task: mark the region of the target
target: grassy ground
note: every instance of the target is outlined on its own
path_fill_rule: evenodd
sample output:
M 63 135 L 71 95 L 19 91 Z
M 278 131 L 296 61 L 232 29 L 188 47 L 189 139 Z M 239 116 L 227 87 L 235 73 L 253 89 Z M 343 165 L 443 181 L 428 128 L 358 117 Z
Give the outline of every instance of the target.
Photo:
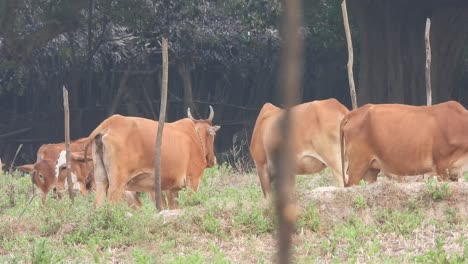
M 4 174 L 0 179 L 0 262 L 15 263 L 110 263 L 270 263 L 274 261 L 275 247 L 275 226 L 274 213 L 269 203 L 264 199 L 255 174 L 235 174 L 225 167 L 206 170 L 199 192 L 189 197 L 185 191 L 180 196 L 180 204 L 185 213 L 174 221 L 165 223 L 156 214 L 148 196 L 144 196 L 144 207 L 136 211 L 123 204 L 116 206 L 106 205 L 96 210 L 92 206 L 94 195 L 78 197 L 72 207 L 67 199 L 59 201 L 50 198 L 43 207 L 37 197 L 28 205 L 31 194 L 31 179 L 17 174 Z M 446 208 L 444 220 L 432 218 L 425 207 L 419 207 L 418 203 L 399 210 L 371 206 L 367 196 L 356 195 L 352 200 L 350 208 L 342 208 L 353 212 L 344 218 L 331 221 L 321 214 L 320 201 L 310 198 L 310 191 L 318 187 L 332 184 L 331 177 L 327 172 L 319 175 L 299 176 L 297 181 L 299 202 L 301 213 L 294 238 L 294 257 L 296 263 L 353 263 L 357 262 L 382 263 L 468 263 L 468 219 L 457 209 Z M 449 199 L 450 193 L 443 194 L 443 187 L 434 183 L 427 183 L 428 194 L 441 194 L 433 199 Z M 361 212 L 372 209 L 374 221 L 367 221 Z M 365 189 L 371 186 L 357 187 Z

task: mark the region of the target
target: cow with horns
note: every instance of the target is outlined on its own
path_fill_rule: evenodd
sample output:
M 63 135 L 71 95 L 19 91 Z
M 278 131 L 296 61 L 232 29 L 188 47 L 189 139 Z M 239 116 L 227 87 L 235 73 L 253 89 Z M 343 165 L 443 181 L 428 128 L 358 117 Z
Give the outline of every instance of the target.
M 91 144 L 94 166 L 94 175 L 96 183 L 96 192 L 95 205 L 100 206 L 106 193 L 109 201 L 116 202 L 120 200 L 125 190 L 140 192 L 154 192 L 155 141 L 158 122 L 148 119 L 137 117 L 129 117 L 118 115 L 114 115 L 103 121 L 89 136 L 85 149 L 85 152 Z M 170 123 L 165 123 L 162 139 L 161 150 L 161 190 L 168 192 L 169 206 L 172 210 L 177 207 L 176 198 L 179 190 L 187 186 L 197 192 L 204 169 L 216 165 L 216 158 L 214 154 L 214 141 L 216 133 L 220 127 L 211 125 L 215 113 L 210 105 L 210 114 L 208 119 L 202 120 L 197 120 L 192 117 L 189 107 L 187 113 L 189 117 Z

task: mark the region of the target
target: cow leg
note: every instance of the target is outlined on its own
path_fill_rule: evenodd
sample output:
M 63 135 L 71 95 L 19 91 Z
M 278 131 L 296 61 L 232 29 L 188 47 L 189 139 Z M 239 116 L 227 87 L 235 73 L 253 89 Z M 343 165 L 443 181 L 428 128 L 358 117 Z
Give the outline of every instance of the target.
M 349 169 L 348 180 L 346 184 L 345 183 L 345 187 L 354 185 L 358 185 L 361 180 L 365 178 L 367 173 L 369 169 L 368 162 L 364 161 L 356 161 L 350 160 L 349 163 Z
M 167 203 L 166 197 L 168 194 L 168 192 L 161 192 L 161 207 L 164 209 L 168 208 L 168 201 Z M 155 196 L 154 192 L 153 191 L 152 195 Z
M 87 196 L 89 192 L 87 188 L 86 187 L 86 183 L 82 181 L 79 182 L 80 187 L 80 191 L 83 195 Z
M 161 209 L 165 209 L 168 208 L 168 204 L 166 200 L 166 195 L 164 193 L 170 192 L 168 191 L 165 192 L 161 191 Z M 156 203 L 155 198 L 155 192 L 149 192 L 151 197 L 151 199 L 154 205 Z
M 340 187 L 344 187 L 344 181 L 342 173 L 341 164 L 341 159 L 340 155 L 335 155 L 337 156 L 329 160 L 327 159 L 324 160 L 326 164 L 332 171 L 332 173 L 336 181 L 336 182 L 339 186 Z M 336 153 L 339 153 L 340 150 L 338 149 Z M 345 164 L 346 166 L 346 161 Z
M 164 209 L 168 208 L 168 204 L 166 199 L 166 195 L 167 196 L 169 191 L 161 191 L 161 208 Z M 151 196 L 153 201 L 154 204 L 155 202 L 155 192 L 151 192 Z
M 190 185 L 189 187 L 195 192 L 199 191 L 198 190 L 201 177 L 201 175 L 198 177 L 190 177 Z
M 98 207 L 102 205 L 104 197 L 106 194 L 108 190 L 109 186 L 108 182 L 101 181 L 103 182 L 96 182 L 96 193 L 95 202 L 95 206 Z
M 117 182 L 113 181 L 115 182 L 111 182 L 109 187 L 108 194 L 108 200 L 113 203 L 115 203 L 119 202 L 123 195 L 125 191 L 125 187 L 126 183 Z M 118 175 L 114 175 L 114 177 L 116 176 Z
M 167 191 L 168 198 L 169 202 L 169 209 L 173 210 L 178 208 L 178 204 L 176 199 L 178 198 L 178 194 L 179 190 L 175 189 L 176 190 L 171 190 Z
M 269 199 L 271 192 L 271 183 L 270 178 L 268 174 L 268 169 L 267 171 L 266 165 L 259 165 L 256 163 L 255 162 L 262 190 L 265 198 Z
M 125 191 L 123 195 L 129 207 L 133 209 L 137 209 L 141 207 L 142 205 L 141 199 L 139 197 L 137 193 L 138 192 L 130 191 Z
M 363 179 L 368 183 L 373 183 L 377 180 L 377 176 L 380 170 L 378 169 L 370 168 L 370 170 L 369 168 L 365 174 Z
M 449 170 L 444 168 L 446 167 L 440 165 L 436 167 L 436 170 L 439 177 L 437 177 L 438 181 L 446 181 L 449 177 Z

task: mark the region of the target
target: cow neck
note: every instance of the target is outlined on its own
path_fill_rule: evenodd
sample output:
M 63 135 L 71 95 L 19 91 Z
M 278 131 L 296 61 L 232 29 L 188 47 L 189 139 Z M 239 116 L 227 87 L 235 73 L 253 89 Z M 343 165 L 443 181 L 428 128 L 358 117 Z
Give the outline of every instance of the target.
M 200 143 L 203 153 L 203 156 L 206 162 L 206 154 L 204 145 L 199 132 L 199 128 L 195 127 L 197 128 L 195 129 Z

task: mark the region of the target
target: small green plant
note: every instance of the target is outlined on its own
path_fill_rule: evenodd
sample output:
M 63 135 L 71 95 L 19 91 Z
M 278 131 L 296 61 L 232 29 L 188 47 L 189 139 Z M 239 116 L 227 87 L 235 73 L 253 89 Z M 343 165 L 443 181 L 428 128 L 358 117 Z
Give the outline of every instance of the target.
M 464 181 L 467 182 L 468 182 L 468 172 L 465 172 L 463 175 Z
M 193 255 L 189 255 L 179 256 L 172 261 L 171 262 L 175 264 L 197 264 L 206 263 L 206 261 L 204 257 L 199 253 Z
M 180 191 L 179 190 L 179 194 L 177 200 L 179 204 L 181 207 L 194 206 L 202 204 L 207 201 L 209 197 L 208 198 L 208 193 L 200 191 L 196 192 L 190 189 L 186 188 Z
M 212 253 L 213 251 L 213 260 L 211 261 L 210 262 L 218 264 L 227 264 L 231 263 L 231 261 L 227 259 L 225 254 L 221 251 L 221 249 L 217 247 L 214 243 L 210 243 L 209 248 Z
M 364 196 L 363 195 L 359 195 L 355 197 L 354 202 L 354 206 L 359 209 L 362 209 L 366 207 L 367 206 L 367 202 Z
M 444 241 L 446 239 L 443 237 L 438 237 L 435 242 L 436 246 L 435 250 L 430 250 L 423 254 L 414 257 L 414 261 L 417 263 L 465 263 L 466 259 L 465 256 L 461 255 L 453 254 L 448 254 L 443 247 L 445 245 Z
M 234 215 L 233 219 L 234 221 L 234 225 L 238 226 L 238 227 L 242 226 L 245 231 L 253 231 L 257 234 L 262 234 L 273 230 L 273 225 L 270 217 L 267 218 L 264 213 L 270 214 L 268 209 L 264 212 L 258 208 L 253 208 L 255 209 L 249 210 L 242 209 Z
M 319 230 L 320 226 L 320 214 L 318 210 L 314 201 L 311 201 L 299 219 L 297 225 L 300 228 L 304 227 L 309 229 L 312 231 L 316 232 Z
M 457 224 L 459 222 L 458 211 L 456 208 L 448 208 L 445 212 L 446 218 L 448 223 L 451 224 Z
M 32 263 L 37 264 L 48 263 L 52 263 L 53 253 L 51 247 L 46 242 L 46 240 L 36 240 L 34 246 L 32 256 Z
M 449 190 L 448 183 L 446 182 L 440 184 L 434 179 L 427 179 L 425 182 L 428 190 L 433 200 L 437 201 L 440 200 L 448 198 L 451 194 L 451 191 Z
M 359 183 L 359 186 L 362 187 L 366 187 L 368 184 L 368 182 L 363 179 L 361 179 Z
M 365 223 L 359 218 L 354 216 L 347 220 L 344 224 L 337 226 L 332 236 L 334 240 L 338 241 L 338 243 L 344 242 L 348 245 L 346 250 L 348 257 L 351 262 L 356 262 L 356 255 L 361 251 L 367 240 L 366 238 L 371 235 L 374 231 L 372 227 Z
M 334 239 L 329 239 L 325 238 L 322 240 L 321 247 L 321 248 L 324 253 L 331 254 L 331 255 L 335 254 L 336 249 L 337 245 L 336 240 Z
M 139 249 L 133 249 L 132 252 L 133 260 L 134 262 L 132 263 L 141 264 L 146 264 L 151 263 L 150 258 L 145 252 Z
M 221 228 L 218 219 L 210 213 L 209 213 L 202 215 L 202 228 L 207 232 L 215 234 L 219 233 Z
M 406 210 L 401 212 L 388 209 L 385 209 L 377 214 L 377 221 L 382 224 L 378 226 L 380 230 L 386 232 L 395 232 L 405 236 L 407 236 L 411 234 L 413 230 L 420 226 L 423 220 L 423 214 L 418 211 L 414 211 Z

